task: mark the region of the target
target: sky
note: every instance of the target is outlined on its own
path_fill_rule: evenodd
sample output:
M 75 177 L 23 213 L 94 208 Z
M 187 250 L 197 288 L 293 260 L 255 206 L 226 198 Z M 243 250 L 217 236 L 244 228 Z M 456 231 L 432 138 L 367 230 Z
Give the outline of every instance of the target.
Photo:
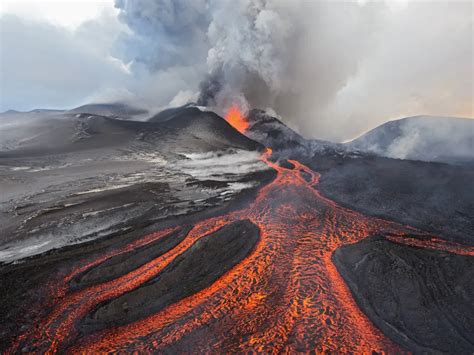
M 77 28 L 81 23 L 98 17 L 103 10 L 115 11 L 112 0 L 83 0 L 79 1 L 73 0 L 58 0 L 54 1 L 28 0 L 3 0 L 0 3 L 0 14 L 13 14 L 25 19 L 33 21 L 44 21 L 53 24 L 71 29 Z
M 357 1 L 221 0 L 61 0 L 51 1 L 1 0 L 0 5 L 0 113 L 9 109 L 25 111 L 37 108 L 72 108 L 86 103 L 123 101 L 154 110 L 200 100 L 220 111 L 236 103 L 244 109 L 256 107 L 269 109 L 305 136 L 340 141 L 352 138 L 388 120 L 413 115 L 431 115 L 473 117 L 473 3 L 469 1 L 377 1 L 361 0 Z

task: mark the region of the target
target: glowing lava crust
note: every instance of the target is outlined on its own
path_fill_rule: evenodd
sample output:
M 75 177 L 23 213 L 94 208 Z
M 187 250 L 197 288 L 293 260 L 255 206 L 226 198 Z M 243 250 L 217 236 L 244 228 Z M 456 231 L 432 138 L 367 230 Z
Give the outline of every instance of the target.
M 194 225 L 184 240 L 167 252 L 132 271 L 112 280 L 76 291 L 69 289 L 69 281 L 78 274 L 116 255 L 126 253 L 140 246 L 150 243 L 171 233 L 174 229 L 163 230 L 146 236 L 123 248 L 94 260 L 88 261 L 58 282 L 51 283 L 51 299 L 54 305 L 52 312 L 34 327 L 16 339 L 9 352 L 13 353 L 22 349 L 53 353 L 59 351 L 78 353 L 117 352 L 239 352 L 256 351 L 268 353 L 281 352 L 322 351 L 366 353 L 373 351 L 400 352 L 399 348 L 381 333 L 359 309 L 346 285 L 331 261 L 332 254 L 340 246 L 357 242 L 370 235 L 379 233 L 389 234 L 394 241 L 404 243 L 403 236 L 414 232 L 412 228 L 364 215 L 342 207 L 322 196 L 315 187 L 319 179 L 319 175 L 297 161 L 289 161 L 295 168 L 284 168 L 270 161 L 271 149 L 267 149 L 261 159 L 277 172 L 277 177 L 259 191 L 255 200 L 247 208 L 204 220 Z M 256 246 L 243 260 L 208 287 L 203 289 L 135 322 L 84 335 L 79 331 L 82 320 L 102 303 L 124 294 L 151 280 L 178 256 L 190 248 L 196 241 L 232 222 L 247 219 L 259 227 L 260 239 Z M 430 238 L 426 243 L 410 240 L 405 243 L 417 243 L 425 247 L 445 249 L 457 253 L 456 246 L 448 246 Z M 236 127 L 243 132 L 247 126 L 239 121 Z M 228 116 L 229 123 L 235 123 L 231 111 Z

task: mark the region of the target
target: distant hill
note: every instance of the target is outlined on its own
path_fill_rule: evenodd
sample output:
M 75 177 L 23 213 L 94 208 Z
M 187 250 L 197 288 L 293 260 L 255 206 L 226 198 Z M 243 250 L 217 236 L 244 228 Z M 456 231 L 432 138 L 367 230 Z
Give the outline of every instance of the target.
M 43 113 L 47 114 L 50 113 L 59 113 L 64 112 L 64 110 L 54 109 L 35 109 L 28 111 L 27 112 L 14 110 L 11 109 L 0 113 L 0 117 L 12 115 L 28 114 Z
M 148 111 L 144 109 L 135 107 L 122 103 L 100 103 L 98 104 L 89 104 L 78 107 L 73 109 L 68 112 L 73 113 L 86 113 L 96 115 L 111 117 L 130 118 L 135 116 L 144 115 L 148 113 Z
M 165 110 L 161 112 L 149 119 L 149 123 L 159 124 L 170 129 L 172 129 L 179 133 L 181 143 L 186 146 L 189 139 L 198 139 L 218 149 L 222 149 L 227 146 L 241 149 L 252 150 L 256 150 L 263 149 L 263 146 L 242 134 L 236 130 L 220 116 L 210 111 L 202 111 L 199 107 L 189 105 Z
M 37 117 L 31 113 L 16 114 L 14 115 L 28 115 L 28 120 L 15 120 L 16 122 L 0 125 L 0 157 L 37 156 L 95 149 L 111 148 L 116 149 L 128 149 L 132 146 L 145 145 L 150 149 L 177 153 L 182 152 L 198 152 L 221 151 L 229 149 L 262 150 L 263 146 L 241 134 L 226 122 L 223 118 L 212 112 L 202 111 L 196 107 L 185 107 L 175 109 L 174 114 L 165 120 L 138 121 L 117 119 L 110 116 L 105 116 L 86 113 L 69 112 Z
M 245 134 L 250 138 L 258 142 L 267 147 L 272 147 L 274 157 L 280 159 L 300 159 L 313 157 L 315 154 L 340 155 L 352 154 L 352 152 L 347 152 L 344 146 L 340 144 L 316 139 L 306 139 L 279 119 L 260 109 L 252 109 L 247 116 L 249 127 Z
M 148 121 L 153 122 L 160 122 L 162 123 L 170 120 L 176 117 L 183 116 L 183 114 L 195 112 L 194 113 L 200 112 L 200 111 L 195 105 L 191 103 L 192 104 L 187 104 L 183 106 L 165 109 L 159 112 L 150 118 L 149 119 Z
M 345 145 L 349 148 L 392 158 L 461 164 L 474 162 L 474 119 L 450 117 L 417 116 L 391 121 L 381 125 Z
M 88 104 L 77 107 L 70 110 L 44 109 L 35 109 L 25 112 L 13 110 L 10 110 L 0 113 L 0 118 L 4 119 L 13 118 L 23 119 L 25 118 L 32 119 L 30 118 L 44 117 L 48 115 L 53 116 L 57 114 L 67 113 L 78 114 L 86 114 L 116 118 L 128 119 L 145 118 L 149 114 L 148 110 L 140 108 L 123 103 L 97 103 L 95 104 Z

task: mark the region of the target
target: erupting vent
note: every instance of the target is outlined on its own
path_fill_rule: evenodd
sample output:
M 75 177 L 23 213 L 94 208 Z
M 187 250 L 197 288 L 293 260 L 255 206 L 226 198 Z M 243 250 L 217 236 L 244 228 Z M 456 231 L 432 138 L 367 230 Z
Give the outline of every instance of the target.
M 230 107 L 227 113 L 225 118 L 228 123 L 230 124 L 237 130 L 241 133 L 245 133 L 250 125 L 240 110 L 237 106 L 233 106 L 231 107 Z

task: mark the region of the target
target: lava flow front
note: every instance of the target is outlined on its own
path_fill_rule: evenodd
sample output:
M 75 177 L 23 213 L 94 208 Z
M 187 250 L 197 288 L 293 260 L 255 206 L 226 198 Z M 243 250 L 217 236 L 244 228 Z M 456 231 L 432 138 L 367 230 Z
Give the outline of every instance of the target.
M 383 335 L 358 308 L 348 288 L 331 261 L 332 254 L 339 246 L 357 242 L 372 234 L 385 233 L 400 239 L 404 234 L 414 232 L 411 228 L 374 218 L 368 217 L 342 207 L 320 195 L 316 188 L 319 175 L 297 161 L 290 161 L 284 168 L 270 160 L 271 150 L 267 149 L 261 159 L 278 173 L 276 178 L 260 190 L 254 201 L 245 208 L 196 223 L 183 240 L 167 251 L 134 270 L 108 281 L 77 290 L 68 290 L 70 277 L 119 254 L 127 255 L 134 247 L 128 246 L 95 260 L 88 260 L 52 288 L 51 296 L 54 301 L 53 311 L 44 319 L 17 339 L 9 351 L 14 352 L 24 349 L 52 352 L 61 351 L 85 353 L 127 351 L 150 352 L 238 352 L 257 351 L 261 352 L 332 351 L 338 352 L 401 351 L 398 347 Z M 259 228 L 260 239 L 248 255 L 209 286 L 178 300 L 155 312 L 129 322 L 100 329 L 88 328 L 86 320 L 101 306 L 131 291 L 154 282 L 160 282 L 159 274 L 172 262 L 189 250 L 197 241 L 231 223 L 240 220 L 248 220 Z M 143 245 L 173 231 L 168 230 L 144 237 Z M 429 246 L 436 249 L 436 242 Z

